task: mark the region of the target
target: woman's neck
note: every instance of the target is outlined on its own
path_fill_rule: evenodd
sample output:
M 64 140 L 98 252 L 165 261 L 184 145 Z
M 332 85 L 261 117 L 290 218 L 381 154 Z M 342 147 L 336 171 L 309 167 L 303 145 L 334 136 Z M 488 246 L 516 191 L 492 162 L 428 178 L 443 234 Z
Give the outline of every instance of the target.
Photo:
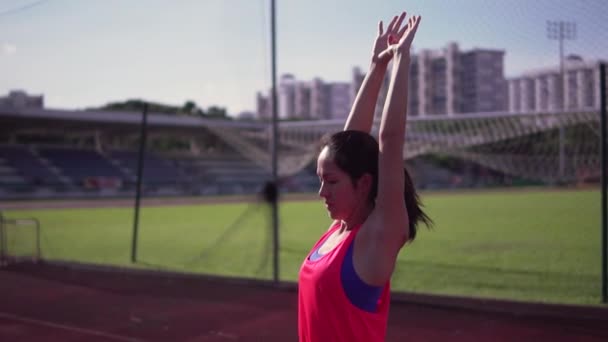
M 356 208 L 348 218 L 341 220 L 341 226 L 340 231 L 349 231 L 356 227 L 364 222 L 371 213 L 374 207 L 365 202 L 361 207 Z

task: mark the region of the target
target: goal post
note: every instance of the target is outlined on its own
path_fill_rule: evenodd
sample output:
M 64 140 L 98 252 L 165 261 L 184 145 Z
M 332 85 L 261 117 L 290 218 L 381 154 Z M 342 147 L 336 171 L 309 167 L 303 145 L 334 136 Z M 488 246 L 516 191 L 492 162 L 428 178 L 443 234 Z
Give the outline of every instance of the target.
M 8 219 L 0 214 L 0 265 L 4 266 L 13 263 L 25 261 L 29 261 L 38 262 L 41 258 L 40 235 L 40 222 L 35 218 L 26 218 Z

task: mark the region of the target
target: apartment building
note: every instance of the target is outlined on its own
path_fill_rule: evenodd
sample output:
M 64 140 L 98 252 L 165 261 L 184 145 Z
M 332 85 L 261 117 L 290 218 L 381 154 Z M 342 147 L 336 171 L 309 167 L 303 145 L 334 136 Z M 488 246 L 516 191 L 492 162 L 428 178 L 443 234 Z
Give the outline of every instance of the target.
M 504 50 L 476 49 L 461 52 L 457 43 L 450 43 L 445 48 L 437 50 L 422 50 L 412 56 L 408 105 L 410 115 L 416 116 L 441 115 L 449 116 L 460 113 L 506 111 L 508 107 L 508 95 L 507 82 L 504 76 Z M 295 81 L 291 75 L 283 76 L 279 88 L 279 113 L 281 118 L 323 119 L 346 118 L 365 76 L 360 68 L 353 68 L 350 82 L 326 82 L 319 78 L 306 82 Z M 377 117 L 381 114 L 387 96 L 390 74 L 388 69 L 380 91 L 375 111 Z M 269 117 L 267 99 L 261 98 L 258 92 L 258 117 L 263 118 Z
M 541 68 L 523 73 L 521 76 L 508 79 L 508 110 L 515 113 L 526 112 L 548 112 L 564 110 L 595 109 L 600 107 L 600 80 L 599 65 L 601 61 L 596 60 L 584 61 L 580 56 L 570 56 L 564 60 L 563 69 L 563 80 L 560 66 L 555 66 L 547 68 Z
M 468 51 L 461 51 L 456 43 L 450 43 L 442 50 L 422 50 L 417 54 L 413 55 L 411 68 L 409 108 L 410 114 L 423 116 L 432 115 L 453 115 L 457 113 L 466 113 L 504 111 L 507 107 L 507 86 L 504 74 L 504 50 L 476 49 Z

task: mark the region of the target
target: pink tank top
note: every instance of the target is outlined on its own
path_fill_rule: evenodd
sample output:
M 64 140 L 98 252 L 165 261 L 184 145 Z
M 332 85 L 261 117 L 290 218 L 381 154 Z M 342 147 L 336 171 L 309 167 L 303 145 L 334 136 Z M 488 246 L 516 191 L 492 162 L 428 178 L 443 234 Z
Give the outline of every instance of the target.
M 353 242 L 360 226 L 353 229 L 349 235 L 333 249 L 318 259 L 310 260 L 308 254 L 301 267 L 299 276 L 298 315 L 298 326 L 300 342 L 312 342 L 327 341 L 338 342 L 345 341 L 352 342 L 357 341 L 374 342 L 385 341 L 390 298 L 390 283 L 385 285 L 380 296 L 376 312 L 368 312 L 352 304 L 344 291 L 341 279 L 341 268 L 348 249 Z M 314 251 L 333 233 L 340 228 L 340 223 L 335 223 L 320 239 L 311 250 Z

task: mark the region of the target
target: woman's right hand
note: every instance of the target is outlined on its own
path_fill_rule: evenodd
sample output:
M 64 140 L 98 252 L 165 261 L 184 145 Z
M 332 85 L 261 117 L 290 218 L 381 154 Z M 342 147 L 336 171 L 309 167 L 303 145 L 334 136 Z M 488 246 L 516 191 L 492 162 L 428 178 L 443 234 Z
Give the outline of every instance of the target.
M 397 43 L 401 39 L 400 31 L 401 25 L 406 15 L 405 11 L 399 16 L 394 16 L 387 28 L 385 32 L 383 29 L 383 23 L 381 20 L 378 25 L 378 34 L 375 40 L 372 53 L 372 63 L 387 65 L 393 56 L 390 54 L 382 54 L 387 48 Z M 401 29 L 401 30 L 403 34 L 403 29 Z

